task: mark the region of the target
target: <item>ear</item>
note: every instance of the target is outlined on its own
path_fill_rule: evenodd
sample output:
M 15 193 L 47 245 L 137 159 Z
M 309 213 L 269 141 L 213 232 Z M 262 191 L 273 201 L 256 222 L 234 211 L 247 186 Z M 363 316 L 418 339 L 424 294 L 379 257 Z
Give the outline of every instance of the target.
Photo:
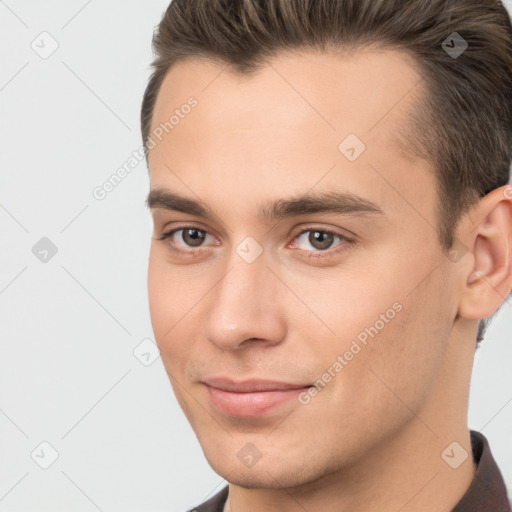
M 462 286 L 463 288 L 459 306 L 458 315 L 468 319 L 481 319 L 491 316 L 507 298 L 512 288 L 512 186 L 504 186 L 494 190 L 481 199 L 472 210 L 471 215 L 466 217 L 460 225 L 459 238 L 464 240 L 466 246 L 473 257 L 473 262 L 465 266 Z

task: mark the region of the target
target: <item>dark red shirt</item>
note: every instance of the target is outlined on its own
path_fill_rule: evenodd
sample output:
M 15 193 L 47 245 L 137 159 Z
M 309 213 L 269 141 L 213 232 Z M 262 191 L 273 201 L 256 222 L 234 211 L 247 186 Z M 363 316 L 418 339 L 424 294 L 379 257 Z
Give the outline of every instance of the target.
M 491 452 L 487 439 L 481 434 L 475 431 L 471 431 L 471 438 L 473 458 L 477 466 L 476 472 L 469 488 L 452 512 L 511 512 L 511 508 L 503 478 Z M 190 512 L 222 512 L 228 495 L 228 486 L 225 486 L 221 491 L 199 506 L 190 510 Z

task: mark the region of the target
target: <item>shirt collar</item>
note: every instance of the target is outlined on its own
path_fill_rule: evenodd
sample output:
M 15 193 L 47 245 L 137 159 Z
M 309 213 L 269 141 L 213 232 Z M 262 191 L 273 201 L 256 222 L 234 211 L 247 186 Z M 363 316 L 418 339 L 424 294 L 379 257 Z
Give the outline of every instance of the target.
M 452 512 L 510 512 L 511 508 L 503 478 L 491 452 L 487 439 L 480 433 L 475 431 L 471 431 L 472 454 L 477 467 L 474 477 L 469 487 L 463 497 L 455 507 Z

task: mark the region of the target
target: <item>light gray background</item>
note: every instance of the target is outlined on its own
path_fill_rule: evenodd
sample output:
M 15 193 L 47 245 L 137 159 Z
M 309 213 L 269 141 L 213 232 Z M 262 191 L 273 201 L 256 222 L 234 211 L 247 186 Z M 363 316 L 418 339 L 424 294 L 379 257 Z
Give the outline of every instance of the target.
M 0 141 L 1 147 L 0 220 L 3 239 L 0 264 L 1 352 L 0 455 L 0 511 L 124 511 L 180 511 L 199 504 L 225 483 L 207 464 L 194 435 L 177 404 L 160 359 L 145 367 L 132 352 L 145 338 L 153 338 L 147 302 L 146 277 L 152 222 L 143 202 L 148 191 L 147 169 L 144 160 L 101 202 L 92 197 L 92 189 L 107 180 L 141 145 L 139 122 L 140 103 L 149 73 L 151 35 L 169 1 L 28 1 L 0 0 Z M 512 487 L 512 382 L 511 305 L 506 304 L 489 330 L 483 346 L 477 353 L 471 395 L 470 426 L 486 434 L 508 484 Z M 44 60 L 30 46 L 46 30 L 60 45 L 53 55 Z M 40 238 L 47 237 L 57 246 L 58 253 L 44 264 L 31 251 Z M 59 458 L 46 470 L 37 465 L 51 462 L 51 450 L 42 441 L 51 443 Z

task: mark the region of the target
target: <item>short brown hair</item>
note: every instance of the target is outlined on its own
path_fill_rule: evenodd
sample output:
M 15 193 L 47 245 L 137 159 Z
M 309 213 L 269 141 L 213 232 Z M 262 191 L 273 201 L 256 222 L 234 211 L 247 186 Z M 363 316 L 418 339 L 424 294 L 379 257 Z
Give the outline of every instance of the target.
M 263 66 L 267 59 L 283 51 L 305 49 L 354 48 L 374 46 L 405 51 L 412 56 L 424 80 L 423 94 L 414 116 L 409 120 L 404 149 L 433 163 L 437 176 L 439 204 L 437 229 L 440 242 L 446 250 L 453 246 L 455 228 L 459 219 L 477 200 L 493 190 L 508 183 L 512 156 L 512 27 L 509 14 L 500 0 L 173 0 L 168 7 L 153 37 L 154 69 L 144 94 L 141 113 L 142 141 L 147 144 L 156 97 L 166 74 L 176 60 L 188 58 L 205 58 L 230 65 L 235 72 L 249 74 Z M 454 44 L 453 36 L 468 46 L 460 56 L 445 50 Z M 479 331 L 479 339 L 483 334 L 486 324 L 482 320 Z

